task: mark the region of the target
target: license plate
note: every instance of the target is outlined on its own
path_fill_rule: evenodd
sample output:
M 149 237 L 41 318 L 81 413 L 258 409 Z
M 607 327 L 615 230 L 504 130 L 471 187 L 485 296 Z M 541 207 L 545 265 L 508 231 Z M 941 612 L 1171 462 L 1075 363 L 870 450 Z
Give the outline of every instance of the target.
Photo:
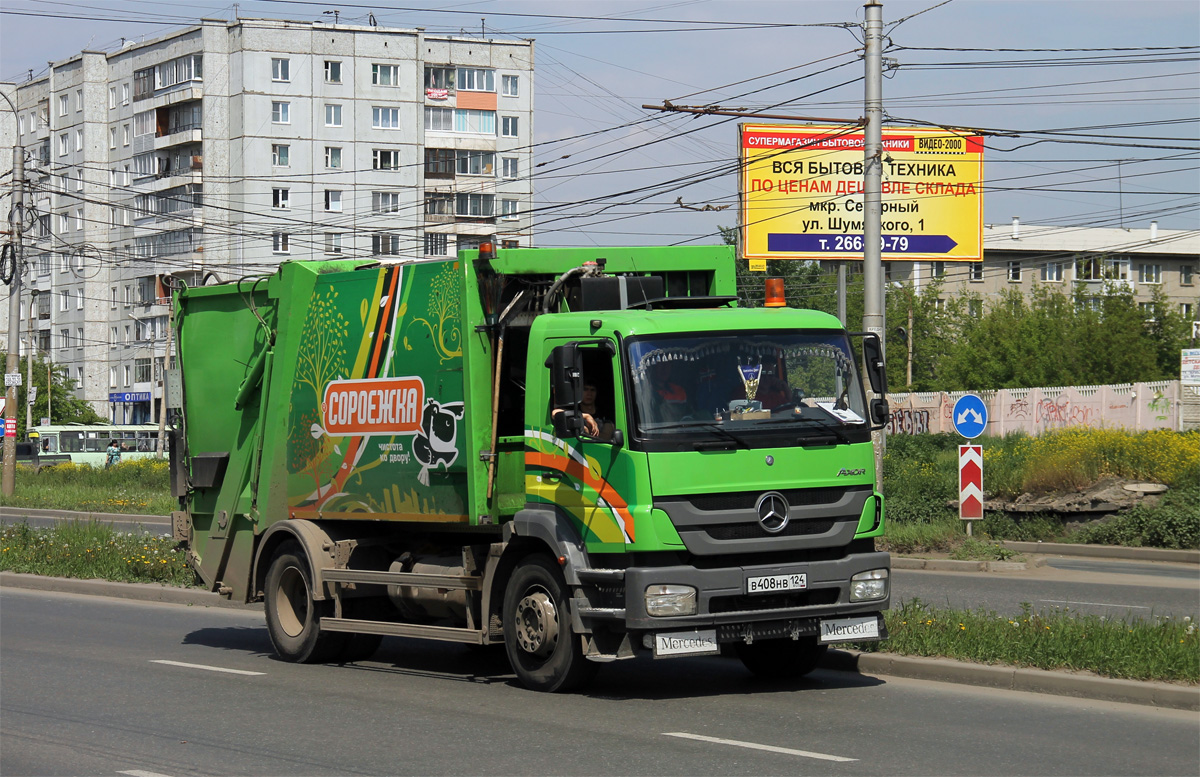
M 792 574 L 752 577 L 746 579 L 746 590 L 748 594 L 777 592 L 784 591 L 807 589 L 807 573 L 794 573 Z
M 715 629 L 682 632 L 664 633 L 655 634 L 654 657 L 664 657 L 680 655 L 714 654 L 719 653 L 720 649 L 717 641 Z
M 824 643 L 879 639 L 878 616 L 873 616 L 826 620 L 821 621 L 820 628 L 819 641 Z

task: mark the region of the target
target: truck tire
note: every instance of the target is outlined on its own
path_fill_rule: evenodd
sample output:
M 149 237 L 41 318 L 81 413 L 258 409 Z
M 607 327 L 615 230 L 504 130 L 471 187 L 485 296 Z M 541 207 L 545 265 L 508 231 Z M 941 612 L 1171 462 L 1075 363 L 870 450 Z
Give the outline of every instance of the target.
M 334 660 L 346 648 L 350 635 L 345 633 L 321 631 L 319 618 L 333 615 L 334 604 L 331 600 L 317 601 L 312 598 L 312 578 L 304 551 L 298 543 L 289 541 L 280 546 L 270 565 L 265 582 L 265 612 L 269 636 L 278 655 L 286 661 L 298 663 L 319 663 Z
M 504 642 L 509 661 L 520 682 L 532 690 L 551 692 L 566 692 L 578 688 L 589 681 L 598 666 L 583 656 L 581 641 L 571 628 L 569 615 L 567 586 L 557 565 L 549 557 L 534 554 L 519 562 L 505 590 L 503 605 Z
M 798 639 L 775 639 L 756 641 L 750 644 L 738 643 L 735 649 L 738 657 L 749 671 L 756 676 L 766 679 L 794 679 L 805 676 L 815 670 L 826 653 L 828 646 L 817 642 L 816 636 Z

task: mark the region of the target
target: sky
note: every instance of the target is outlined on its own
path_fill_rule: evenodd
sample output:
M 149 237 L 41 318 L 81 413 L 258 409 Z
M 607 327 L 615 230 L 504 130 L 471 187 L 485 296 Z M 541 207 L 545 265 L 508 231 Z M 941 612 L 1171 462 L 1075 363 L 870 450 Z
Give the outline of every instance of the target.
M 694 244 L 719 242 L 719 228 L 738 223 L 738 124 L 756 119 L 656 111 L 643 105 L 692 106 L 854 120 L 863 115 L 862 2 L 854 0 L 622 0 L 386 1 L 375 5 L 262 0 L 237 4 L 240 17 L 328 20 L 335 8 L 342 23 L 365 23 L 370 12 L 380 26 L 423 27 L 427 32 L 535 39 L 534 134 L 536 245 Z M 888 70 L 882 94 L 888 126 L 945 125 L 989 130 L 985 153 L 984 222 L 1110 227 L 1200 228 L 1200 4 L 1192 0 L 882 0 Z M 204 17 L 233 18 L 235 5 L 199 0 L 166 3 L 149 0 L 0 0 L 0 80 L 19 82 L 84 49 L 116 49 L 122 40 L 154 37 Z

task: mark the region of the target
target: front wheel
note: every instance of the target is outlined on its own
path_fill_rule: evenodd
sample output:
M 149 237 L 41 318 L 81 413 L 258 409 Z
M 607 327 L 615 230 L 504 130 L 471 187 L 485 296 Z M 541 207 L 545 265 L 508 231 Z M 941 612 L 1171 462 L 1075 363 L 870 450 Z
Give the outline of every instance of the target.
M 766 679 L 795 679 L 806 675 L 815 670 L 827 651 L 827 645 L 818 643 L 815 636 L 797 640 L 779 639 L 756 641 L 750 644 L 738 643 L 735 648 L 737 656 L 748 670 L 756 676 Z
M 331 616 L 333 612 L 333 601 L 313 599 L 311 573 L 303 550 L 298 543 L 290 541 L 281 546 L 273 559 L 265 580 L 265 614 L 270 639 L 277 653 L 285 660 L 297 663 L 318 663 L 334 660 L 345 648 L 350 635 L 344 633 L 323 631 L 320 627 L 320 618 Z
M 548 692 L 565 692 L 580 687 L 591 678 L 598 666 L 583 656 L 579 637 L 571 631 L 569 615 L 567 588 L 560 569 L 547 556 L 535 555 L 522 560 L 513 574 L 505 591 L 503 607 L 504 642 L 509 660 L 520 682 L 530 689 Z

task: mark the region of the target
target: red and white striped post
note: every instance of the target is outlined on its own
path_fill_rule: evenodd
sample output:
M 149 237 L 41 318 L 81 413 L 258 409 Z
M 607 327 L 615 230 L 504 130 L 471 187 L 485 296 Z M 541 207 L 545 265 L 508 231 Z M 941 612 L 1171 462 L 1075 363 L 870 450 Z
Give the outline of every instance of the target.
M 984 498 L 983 487 L 983 445 L 959 445 L 959 515 L 961 520 L 967 521 L 967 535 L 972 536 L 972 521 L 982 519 Z

